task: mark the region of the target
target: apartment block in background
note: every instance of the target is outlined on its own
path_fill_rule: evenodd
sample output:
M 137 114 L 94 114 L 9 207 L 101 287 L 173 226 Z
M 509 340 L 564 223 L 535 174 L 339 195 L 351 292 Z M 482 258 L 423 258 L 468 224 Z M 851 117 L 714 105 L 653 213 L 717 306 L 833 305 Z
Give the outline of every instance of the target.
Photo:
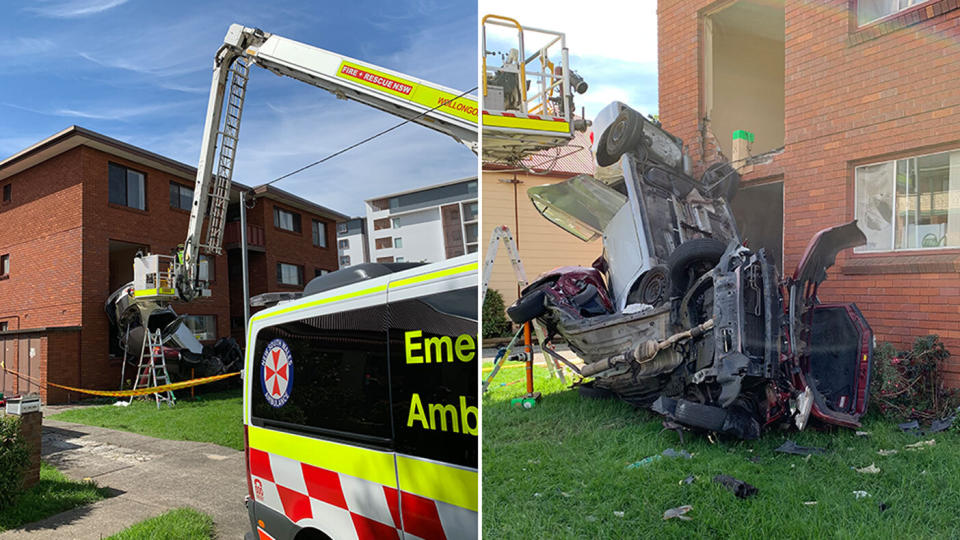
M 369 242 L 369 257 L 371 262 L 436 262 L 467 253 L 475 253 L 478 249 L 478 184 L 476 176 L 450 182 L 384 196 L 366 201 L 366 223 Z
M 359 264 L 369 262 L 368 240 L 366 230 L 366 220 L 362 217 L 355 217 L 337 224 L 337 235 L 338 263 L 340 269 Z

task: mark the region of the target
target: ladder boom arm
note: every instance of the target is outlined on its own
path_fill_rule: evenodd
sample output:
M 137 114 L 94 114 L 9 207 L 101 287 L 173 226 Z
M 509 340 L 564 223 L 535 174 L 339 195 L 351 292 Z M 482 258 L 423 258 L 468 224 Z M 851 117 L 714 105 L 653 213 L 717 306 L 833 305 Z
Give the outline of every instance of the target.
M 246 68 L 252 63 L 334 93 L 338 98 L 354 100 L 445 134 L 464 144 L 476 153 L 478 141 L 478 103 L 476 97 L 404 74 L 252 28 L 232 24 L 215 59 L 188 230 L 175 275 L 177 294 L 184 300 L 190 300 L 200 293 L 197 282 L 200 247 L 215 254 L 220 254 L 241 113 L 247 79 Z M 209 218 L 206 243 L 200 243 L 205 218 Z

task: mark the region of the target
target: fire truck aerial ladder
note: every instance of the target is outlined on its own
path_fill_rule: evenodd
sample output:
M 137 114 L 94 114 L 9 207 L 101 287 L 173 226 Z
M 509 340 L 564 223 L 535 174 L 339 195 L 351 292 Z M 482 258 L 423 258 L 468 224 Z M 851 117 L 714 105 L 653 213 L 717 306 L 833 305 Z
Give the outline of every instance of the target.
M 199 279 L 198 266 L 200 251 L 215 255 L 221 252 L 240 125 L 250 65 L 258 65 L 280 75 L 285 75 L 329 91 L 339 98 L 357 101 L 448 135 L 477 153 L 478 137 L 476 97 L 404 74 L 252 28 L 232 24 L 216 54 L 187 236 L 182 248 L 174 255 L 150 254 L 135 258 L 132 300 L 139 306 L 144 323 L 152 310 L 175 300 L 189 301 L 198 296 L 210 293 Z M 207 219 L 206 236 L 201 240 L 203 222 Z

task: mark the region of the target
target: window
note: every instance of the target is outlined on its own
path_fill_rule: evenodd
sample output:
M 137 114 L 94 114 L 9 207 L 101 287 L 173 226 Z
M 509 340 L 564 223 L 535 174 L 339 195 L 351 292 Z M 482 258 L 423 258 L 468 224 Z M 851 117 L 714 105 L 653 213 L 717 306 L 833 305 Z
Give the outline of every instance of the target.
M 314 220 L 312 222 L 313 245 L 318 247 L 327 248 L 326 229 L 326 223 Z
M 403 246 L 402 242 L 402 238 L 397 237 L 393 239 L 393 246 L 396 248 L 402 248 Z
M 464 222 L 469 222 L 476 221 L 478 216 L 478 202 L 474 201 L 475 202 L 463 203 L 463 218 Z
M 283 230 L 300 233 L 301 231 L 301 218 L 299 214 L 291 212 L 275 207 L 274 208 L 274 226 Z
M 387 237 L 385 238 L 379 238 L 375 239 L 375 249 L 387 249 L 393 246 L 391 237 Z
M 400 256 L 399 256 L 395 258 L 395 262 L 404 262 L 404 257 Z
M 115 204 L 142 210 L 146 210 L 145 193 L 145 174 L 113 163 L 109 163 L 109 202 Z
M 475 253 L 478 249 L 478 201 L 461 203 L 461 214 L 464 225 L 464 231 L 463 229 L 466 251 L 468 253 Z
M 174 208 L 178 208 L 183 210 L 190 211 L 192 207 L 192 203 L 194 195 L 194 191 L 193 189 L 175 182 L 170 182 L 170 206 Z
M 349 243 L 349 239 L 342 239 L 338 241 L 338 248 L 341 249 L 349 249 L 350 245 Z
M 477 465 L 478 402 L 476 389 L 477 379 L 477 286 L 406 300 L 390 302 L 390 370 L 394 411 L 404 412 L 395 416 L 396 450 L 402 453 L 472 467 Z M 414 409 L 418 400 L 424 409 L 424 415 L 410 421 L 409 411 Z
M 378 257 L 376 260 L 377 263 L 390 263 L 394 262 L 394 258 L 393 256 L 390 256 L 386 257 Z
M 200 341 L 216 339 L 217 332 L 216 329 L 216 315 L 189 315 L 184 318 L 184 322 L 187 327 L 194 335 Z
M 0 322 L 0 332 L 7 331 L 8 329 L 8 322 L 4 321 L 5 322 Z
M 3 202 L 10 202 L 12 199 L 12 183 L 9 183 L 3 186 L 3 193 L 2 198 Z
M 330 273 L 327 270 L 319 268 L 315 268 L 315 277 L 318 277 Z
M 396 229 L 400 228 L 400 219 L 398 218 L 393 218 L 392 221 L 392 226 L 395 230 Z
M 345 255 L 340 257 L 339 262 L 341 267 L 345 267 L 350 266 L 351 262 L 351 258 L 349 255 Z
M 289 285 L 300 286 L 303 282 L 303 271 L 302 266 L 284 263 L 277 263 L 277 269 L 278 283 L 284 285 Z
M 390 423 L 390 383 L 388 365 L 387 306 L 383 305 L 311 317 L 262 329 L 258 332 L 253 352 L 254 376 L 249 378 L 252 424 L 260 426 L 275 426 L 289 431 L 313 433 L 336 440 L 356 441 L 392 450 L 392 431 Z M 285 349 L 290 356 L 291 371 L 286 373 L 269 352 Z M 280 406 L 268 401 L 268 394 L 287 396 Z M 474 369 L 476 364 L 463 364 Z M 476 396 L 475 389 L 467 396 Z M 464 382 L 476 382 L 475 377 Z
M 346 222 L 342 222 L 337 224 L 337 230 L 338 234 L 346 234 L 348 231 L 348 226 Z
M 4 277 L 9 276 L 10 270 L 10 254 L 5 254 L 0 257 L 0 277 Z
M 374 220 L 374 230 L 380 230 L 385 229 L 390 227 L 390 218 L 383 218 L 381 219 Z
M 856 216 L 867 238 L 867 244 L 854 250 L 858 252 L 868 252 L 951 247 L 960 247 L 960 150 L 877 163 L 858 167 L 855 172 Z
M 209 283 L 213 281 L 215 275 L 214 266 L 214 259 L 206 255 L 200 255 L 198 261 L 198 273 L 197 275 L 199 280 Z
M 928 0 L 857 0 L 857 23 L 861 26 L 895 13 L 902 11 L 925 2 Z

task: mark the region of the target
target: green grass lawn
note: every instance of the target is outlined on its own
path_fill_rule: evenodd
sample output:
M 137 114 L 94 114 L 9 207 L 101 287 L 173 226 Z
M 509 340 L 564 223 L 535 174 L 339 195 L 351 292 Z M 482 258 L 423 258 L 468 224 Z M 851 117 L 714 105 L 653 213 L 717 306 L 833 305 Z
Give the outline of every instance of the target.
M 121 532 L 108 538 L 107 540 L 208 540 L 213 538 L 214 527 L 212 518 L 208 515 L 189 508 L 179 508 L 165 513 L 159 516 L 140 522 Z
M 126 408 L 109 405 L 70 410 L 50 417 L 58 420 L 133 432 L 164 439 L 209 442 L 239 450 L 243 450 L 242 400 L 241 389 L 201 395 L 194 400 L 187 398 L 178 399 L 175 406 L 170 408 L 162 403 L 159 411 L 154 400 L 136 400 Z
M 724 440 L 712 445 L 703 434 L 687 432 L 682 446 L 675 431 L 661 432 L 660 417 L 614 400 L 585 400 L 537 367 L 535 388 L 544 394 L 543 401 L 530 411 L 510 406 L 510 400 L 525 392 L 524 382 L 500 386 L 523 377 L 523 370 L 502 371 L 483 400 L 483 536 L 490 538 L 864 538 L 956 538 L 960 529 L 960 436 L 954 431 L 932 434 L 936 446 L 910 451 L 903 446 L 921 440 L 878 418 L 867 418 L 862 429 L 872 435 L 858 438 L 853 430 L 769 432 L 757 441 Z M 730 475 L 760 488 L 758 494 L 742 501 L 711 479 L 718 474 Z M 788 437 L 801 445 L 827 448 L 830 454 L 807 458 L 773 452 Z M 661 459 L 643 468 L 627 469 L 627 465 L 670 448 L 691 451 L 693 459 Z M 691 521 L 661 520 L 665 509 L 692 504 Z M 875 463 L 880 474 L 863 474 L 853 470 Z M 678 483 L 690 474 L 697 478 L 691 486 Z M 867 491 L 871 497 L 856 500 L 854 490 Z M 879 449 L 898 449 L 895 455 L 879 456 Z M 890 507 L 881 513 L 880 502 Z
M 39 482 L 21 495 L 14 505 L 0 511 L 0 531 L 16 528 L 82 505 L 92 503 L 110 496 L 110 490 L 98 487 L 92 482 L 78 482 L 69 479 L 52 466 L 42 462 Z

